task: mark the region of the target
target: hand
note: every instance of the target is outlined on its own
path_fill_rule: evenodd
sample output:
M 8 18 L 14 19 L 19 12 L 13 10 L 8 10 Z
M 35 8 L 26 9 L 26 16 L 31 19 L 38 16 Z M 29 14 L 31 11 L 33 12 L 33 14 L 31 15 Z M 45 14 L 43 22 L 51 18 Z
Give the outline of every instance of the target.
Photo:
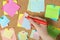
M 39 24 L 35 22 L 31 19 L 29 19 L 32 24 L 33 24 L 37 31 L 40 35 L 40 36 L 45 35 L 49 34 L 47 32 L 47 25 Z M 46 21 L 46 20 L 36 17 L 33 18 L 38 18 L 38 19 Z M 44 33 L 43 34 L 43 32 L 44 32 Z
M 47 25 L 39 24 L 35 22 L 31 19 L 29 19 L 31 23 L 32 24 L 33 24 L 40 36 L 43 40 L 53 40 L 53 38 L 48 35 L 47 29 Z M 46 21 L 46 20 L 36 17 L 33 18 L 38 18 L 38 19 Z

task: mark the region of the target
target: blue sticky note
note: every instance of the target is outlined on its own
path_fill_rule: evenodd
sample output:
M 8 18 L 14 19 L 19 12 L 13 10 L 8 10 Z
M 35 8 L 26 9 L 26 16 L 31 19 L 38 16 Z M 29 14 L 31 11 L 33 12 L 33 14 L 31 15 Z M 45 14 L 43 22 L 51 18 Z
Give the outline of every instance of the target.
M 60 7 L 59 9 L 59 16 L 60 14 Z
M 28 7 L 28 9 L 26 10 L 33 12 L 38 12 L 36 13 L 44 12 L 45 4 L 44 5 L 44 0 L 29 0 Z
M 23 27 L 28 30 L 31 29 L 31 25 L 29 20 L 26 18 L 25 17 L 22 24 L 22 28 Z
M 10 21 L 6 16 L 2 16 L 0 19 L 0 23 L 2 28 L 6 27 Z
M 57 19 L 53 18 L 52 19 L 52 20 L 57 21 Z

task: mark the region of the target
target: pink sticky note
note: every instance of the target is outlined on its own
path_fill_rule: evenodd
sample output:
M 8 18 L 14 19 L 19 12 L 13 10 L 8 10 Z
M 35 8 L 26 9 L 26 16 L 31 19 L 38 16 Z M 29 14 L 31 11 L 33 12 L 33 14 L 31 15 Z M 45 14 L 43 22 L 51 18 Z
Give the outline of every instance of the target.
M 9 0 L 7 4 L 4 5 L 2 9 L 6 12 L 7 12 L 9 16 L 13 17 L 16 12 L 20 7 L 14 2 L 12 1 L 14 0 Z
M 13 33 L 11 38 L 10 39 L 5 37 L 3 34 L 4 32 L 4 30 L 1 30 L 0 34 L 1 33 L 2 40 L 16 40 L 16 36 L 13 28 L 8 29 L 11 30 Z
M 39 36 L 38 32 L 36 32 L 33 34 L 33 38 L 36 40 L 39 40 Z

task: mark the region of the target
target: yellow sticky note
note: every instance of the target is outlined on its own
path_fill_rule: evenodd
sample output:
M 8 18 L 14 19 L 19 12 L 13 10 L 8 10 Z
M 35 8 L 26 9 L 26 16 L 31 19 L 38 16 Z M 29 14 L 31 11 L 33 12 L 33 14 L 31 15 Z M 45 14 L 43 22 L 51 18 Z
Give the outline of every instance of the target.
M 22 26 L 19 22 L 20 18 L 21 20 L 24 15 L 25 14 L 23 14 L 19 14 L 18 21 L 18 22 L 17 26 L 19 27 L 23 27 Z
M 17 26 L 20 27 L 22 27 L 22 25 L 18 22 Z
M 11 30 L 8 30 L 7 27 L 4 31 L 3 35 L 7 38 L 11 38 L 13 33 Z
M 24 15 L 25 14 L 19 14 L 18 20 L 22 18 Z
M 23 31 L 22 31 L 18 33 L 18 39 L 21 40 L 27 40 L 28 33 Z
M 17 3 L 17 0 L 14 0 L 15 3 Z
M 3 1 L 3 5 L 4 5 L 8 2 L 5 1 Z M 9 15 L 5 12 L 4 10 L 4 15 Z M 17 3 L 17 0 L 14 0 L 15 3 Z M 16 14 L 18 14 L 18 11 L 16 11 Z

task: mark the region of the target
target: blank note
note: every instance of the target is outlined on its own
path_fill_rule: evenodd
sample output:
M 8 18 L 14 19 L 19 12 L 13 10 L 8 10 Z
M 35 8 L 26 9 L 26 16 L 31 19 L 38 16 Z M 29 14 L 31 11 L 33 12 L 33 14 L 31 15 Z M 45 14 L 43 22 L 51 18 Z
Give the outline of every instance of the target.
M 44 12 L 45 4 L 44 5 L 44 0 L 29 0 L 28 7 L 28 9 L 26 10 L 33 12 L 38 12 L 36 13 Z
M 45 17 L 58 20 L 59 16 L 59 6 L 49 5 L 47 5 L 46 8 Z

